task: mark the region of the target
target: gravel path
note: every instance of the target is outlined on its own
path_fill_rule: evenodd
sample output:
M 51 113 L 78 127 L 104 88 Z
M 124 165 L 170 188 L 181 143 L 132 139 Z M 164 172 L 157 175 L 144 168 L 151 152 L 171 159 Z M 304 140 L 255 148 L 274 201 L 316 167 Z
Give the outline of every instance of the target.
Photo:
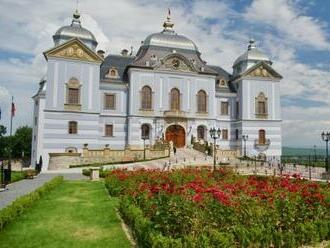
M 40 187 L 45 183 L 49 181 L 53 178 L 57 176 L 62 175 L 63 176 L 65 180 L 79 180 L 87 178 L 85 177 L 79 173 L 42 173 L 33 179 L 27 179 L 23 180 L 7 185 L 7 190 L 0 192 L 0 209 L 4 208 L 12 202 L 19 197 L 27 194 L 30 193 Z

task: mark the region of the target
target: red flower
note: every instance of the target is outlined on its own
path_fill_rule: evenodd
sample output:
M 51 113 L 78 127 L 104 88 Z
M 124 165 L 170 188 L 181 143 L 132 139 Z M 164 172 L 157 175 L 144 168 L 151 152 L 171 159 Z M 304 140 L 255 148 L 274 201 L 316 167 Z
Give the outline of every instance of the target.
M 199 193 L 195 194 L 193 197 L 193 201 L 197 203 L 201 202 L 203 199 L 202 195 Z

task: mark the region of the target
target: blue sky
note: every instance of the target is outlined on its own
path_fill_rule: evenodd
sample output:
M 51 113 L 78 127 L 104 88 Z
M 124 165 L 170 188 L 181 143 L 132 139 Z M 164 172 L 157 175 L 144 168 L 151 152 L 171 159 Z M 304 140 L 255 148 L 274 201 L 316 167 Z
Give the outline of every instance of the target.
M 144 0 L 136 1 L 80 0 L 79 8 L 82 13 L 82 25 L 94 33 L 99 43 L 99 47 L 110 53 L 119 53 L 121 49 L 133 46 L 136 52 L 141 41 L 150 33 L 159 32 L 168 7 L 170 7 L 176 31 L 192 39 L 197 45 L 202 53 L 202 58 L 210 64 L 216 64 L 231 72 L 234 60 L 246 50 L 248 40 L 254 37 L 260 49 L 267 53 L 273 60 L 275 69 L 284 76 L 281 86 L 283 129 L 283 145 L 308 147 L 315 144 L 321 147 L 320 134 L 324 129 L 330 131 L 330 17 L 330 1 L 324 0 L 224 0 L 184 1 L 170 0 L 166 1 Z M 17 115 L 14 121 L 14 127 L 32 124 L 32 102 L 31 98 L 38 88 L 38 82 L 46 73 L 46 62 L 41 52 L 53 47 L 52 36 L 58 28 L 71 22 L 71 16 L 76 5 L 74 0 L 15 0 L 0 0 L 0 75 L 0 106 L 3 112 L 0 124 L 9 126 L 10 96 L 14 95 L 17 108 Z

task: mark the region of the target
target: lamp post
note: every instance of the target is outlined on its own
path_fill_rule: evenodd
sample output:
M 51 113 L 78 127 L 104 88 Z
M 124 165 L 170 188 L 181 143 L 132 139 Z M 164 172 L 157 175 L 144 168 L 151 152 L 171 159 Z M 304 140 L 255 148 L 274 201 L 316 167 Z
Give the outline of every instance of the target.
M 143 125 L 142 128 L 142 133 L 141 138 L 143 141 L 143 159 L 146 160 L 146 153 L 145 140 L 148 139 L 149 139 L 149 127 L 145 125 Z
M 314 150 L 314 164 L 315 164 L 317 160 L 316 149 L 316 145 L 313 146 Z
M 327 142 L 326 143 L 326 157 L 325 162 L 326 172 L 329 172 L 329 168 L 328 153 L 328 143 L 330 139 L 330 132 L 322 132 L 321 136 L 323 141 Z
M 246 151 L 246 142 L 248 139 L 248 135 L 242 135 L 242 138 L 244 142 L 244 158 L 248 157 L 247 156 Z
M 148 138 L 144 136 L 142 137 L 143 143 L 143 150 L 144 148 L 143 153 L 143 158 L 145 161 L 146 157 L 146 153 L 145 144 L 145 140 Z
M 217 170 L 216 169 L 216 141 L 219 137 L 220 139 L 221 131 L 219 127 L 217 130 L 214 127 L 209 130 L 209 133 L 212 139 L 214 140 L 213 145 L 213 154 L 214 156 L 213 171 Z

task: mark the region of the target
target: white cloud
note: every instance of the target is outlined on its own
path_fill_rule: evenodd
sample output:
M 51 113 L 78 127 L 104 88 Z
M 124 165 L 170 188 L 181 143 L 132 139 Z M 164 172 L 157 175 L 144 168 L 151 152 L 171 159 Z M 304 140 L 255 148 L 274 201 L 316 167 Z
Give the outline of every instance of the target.
M 319 49 L 323 49 L 330 50 L 330 44 L 324 29 L 326 25 L 314 18 L 304 15 L 304 14 L 293 1 L 287 0 L 254 0 L 245 13 L 245 18 L 249 21 L 261 22 L 261 24 L 267 24 L 276 28 L 280 33 L 284 35 L 284 41 L 286 40 L 297 44 L 306 45 Z

